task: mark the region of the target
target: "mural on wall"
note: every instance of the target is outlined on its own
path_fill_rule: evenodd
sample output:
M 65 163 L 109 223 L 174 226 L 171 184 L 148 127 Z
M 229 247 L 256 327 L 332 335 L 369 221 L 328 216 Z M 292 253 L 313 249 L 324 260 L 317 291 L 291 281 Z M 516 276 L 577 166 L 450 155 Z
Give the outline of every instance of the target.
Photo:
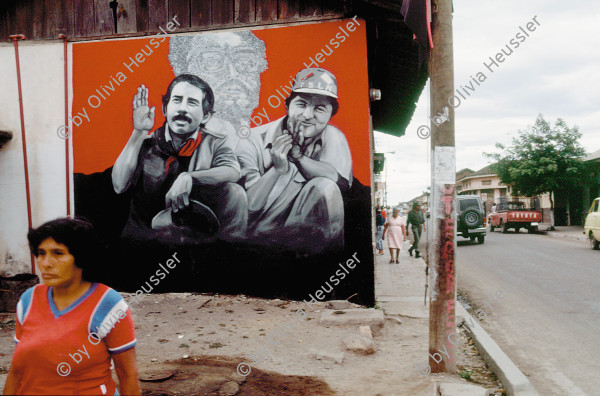
M 317 277 L 316 266 L 322 271 L 353 254 L 362 255 L 366 277 L 358 271 L 345 282 L 348 288 L 364 290 L 358 300 L 369 301 L 372 274 L 369 113 L 365 23 L 356 19 L 268 29 L 194 34 L 148 39 L 134 39 L 73 44 L 73 129 L 76 214 L 89 218 L 97 226 L 119 265 L 138 271 L 140 258 L 146 260 L 170 249 L 184 249 L 189 257 L 190 279 L 208 269 L 207 260 L 229 274 L 244 260 L 245 271 L 259 278 L 277 273 L 286 280 L 298 268 L 309 269 L 306 277 Z
M 237 31 L 172 37 L 169 42 L 169 61 L 175 75 L 188 74 L 197 75 L 209 84 L 215 94 L 214 116 L 227 121 L 232 124 L 243 138 L 247 134 L 252 114 L 259 104 L 260 86 L 260 75 L 267 69 L 266 48 L 264 41 L 259 39 L 251 31 Z

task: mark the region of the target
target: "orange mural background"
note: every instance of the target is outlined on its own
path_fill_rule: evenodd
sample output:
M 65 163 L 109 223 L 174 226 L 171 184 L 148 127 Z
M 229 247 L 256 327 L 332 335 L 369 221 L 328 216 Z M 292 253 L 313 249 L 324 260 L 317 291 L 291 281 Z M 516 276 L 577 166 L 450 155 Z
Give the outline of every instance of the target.
M 129 138 L 133 129 L 132 114 L 132 99 L 139 85 L 144 84 L 149 90 L 149 106 L 156 106 L 155 130 L 165 121 L 161 108 L 161 98 L 171 80 L 175 77 L 168 60 L 168 37 L 154 36 L 150 38 L 81 43 L 73 44 L 73 79 L 72 124 L 74 172 L 86 174 L 101 172 L 112 166 Z M 255 35 L 265 42 L 268 67 L 261 75 L 260 103 L 253 115 L 266 111 L 271 122 L 285 115 L 283 99 L 277 91 L 282 92 L 281 86 L 288 85 L 292 77 L 300 70 L 311 64 L 311 58 L 336 76 L 338 84 L 339 111 L 329 122 L 344 132 L 351 149 L 354 175 L 363 185 L 370 186 L 370 163 L 369 112 L 366 31 L 364 21 L 357 19 L 358 24 L 353 32 L 346 29 L 351 20 L 347 20 L 294 26 L 251 30 Z M 147 44 L 153 52 L 140 58 L 143 62 L 136 61 L 136 56 L 143 49 L 148 53 Z M 273 95 L 280 99 L 281 105 L 275 106 L 278 102 Z M 338 44 L 336 49 L 333 40 Z

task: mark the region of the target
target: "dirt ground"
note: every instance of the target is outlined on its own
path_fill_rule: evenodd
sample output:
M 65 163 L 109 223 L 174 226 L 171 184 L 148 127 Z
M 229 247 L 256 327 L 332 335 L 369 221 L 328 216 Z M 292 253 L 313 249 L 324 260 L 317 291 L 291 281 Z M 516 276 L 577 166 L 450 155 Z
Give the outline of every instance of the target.
M 490 373 L 467 338 L 459 337 L 457 364 L 459 375 L 439 374 L 424 375 L 420 370 L 427 361 L 427 324 L 425 319 L 399 318 L 386 318 L 384 328 L 374 333 L 376 353 L 369 355 L 362 355 L 343 350 L 342 339 L 358 333 L 358 326 L 324 326 L 319 324 L 320 313 L 325 307 L 325 303 L 313 304 L 312 309 L 305 303 L 277 300 L 267 300 L 242 296 L 228 296 L 182 293 L 143 295 L 138 303 L 132 302 L 130 294 L 122 293 L 130 303 L 136 325 L 138 363 L 144 395 L 182 395 L 195 394 L 218 395 L 417 395 L 431 396 L 434 382 L 474 382 L 491 389 L 500 389 L 501 385 Z M 3 386 L 14 347 L 14 314 L 5 314 L 0 320 L 0 385 Z M 325 359 L 317 360 L 314 355 L 316 350 L 331 355 L 345 353 L 341 363 Z

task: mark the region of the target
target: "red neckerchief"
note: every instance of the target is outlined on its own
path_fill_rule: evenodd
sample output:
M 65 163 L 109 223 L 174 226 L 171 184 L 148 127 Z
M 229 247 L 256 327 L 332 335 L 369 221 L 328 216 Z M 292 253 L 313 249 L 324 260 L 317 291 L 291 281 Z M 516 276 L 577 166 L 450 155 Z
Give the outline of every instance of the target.
M 200 144 L 202 139 L 202 135 L 199 129 L 197 139 L 188 138 L 177 154 L 178 157 L 191 157 L 196 149 Z M 175 156 L 170 156 L 166 162 L 166 173 L 168 173 L 169 167 L 171 163 L 175 160 Z

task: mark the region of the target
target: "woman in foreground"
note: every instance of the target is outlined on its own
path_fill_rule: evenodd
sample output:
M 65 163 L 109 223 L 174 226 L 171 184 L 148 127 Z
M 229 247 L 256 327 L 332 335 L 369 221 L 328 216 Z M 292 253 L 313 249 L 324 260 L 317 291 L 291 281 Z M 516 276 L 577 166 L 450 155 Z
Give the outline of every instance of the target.
M 3 394 L 104 395 L 140 395 L 135 349 L 136 341 L 131 311 L 119 293 L 103 284 L 92 282 L 89 273 L 99 261 L 101 247 L 91 224 L 84 220 L 72 219 L 56 219 L 29 231 L 28 238 L 31 251 L 34 255 L 43 284 L 36 285 L 23 293 L 17 305 L 17 316 L 15 336 L 16 345 Z M 119 381 L 119 392 L 111 371 L 111 358 Z

